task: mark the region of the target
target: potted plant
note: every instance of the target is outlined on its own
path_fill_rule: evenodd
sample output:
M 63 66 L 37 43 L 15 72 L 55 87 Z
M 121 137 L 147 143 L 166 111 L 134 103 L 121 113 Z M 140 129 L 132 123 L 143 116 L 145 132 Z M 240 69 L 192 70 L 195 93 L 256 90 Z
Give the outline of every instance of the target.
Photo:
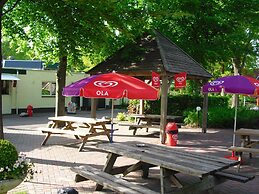
M 19 155 L 15 147 L 12 143 L 7 140 L 4 140 L 0 139 L 0 194 L 3 194 L 19 185 L 23 180 L 28 178 L 32 178 L 33 172 L 32 168 L 33 164 L 29 161 L 23 153 Z

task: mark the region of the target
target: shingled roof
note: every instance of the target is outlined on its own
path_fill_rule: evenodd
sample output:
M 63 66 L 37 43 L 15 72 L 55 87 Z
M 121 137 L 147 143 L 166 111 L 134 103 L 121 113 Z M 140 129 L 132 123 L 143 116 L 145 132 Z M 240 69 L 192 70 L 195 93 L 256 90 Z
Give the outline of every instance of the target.
M 151 76 L 151 72 L 154 71 L 160 73 L 165 71 L 169 76 L 178 73 L 183 72 L 187 72 L 187 77 L 190 79 L 208 79 L 212 77 L 210 73 L 205 70 L 202 66 L 175 44 L 166 37 L 159 32 L 155 30 L 153 35 L 149 34 L 145 34 L 134 42 L 123 47 L 110 57 L 104 61 L 98 64 L 86 73 L 93 74 L 106 73 L 114 71 L 118 73 L 122 73 L 135 76 Z

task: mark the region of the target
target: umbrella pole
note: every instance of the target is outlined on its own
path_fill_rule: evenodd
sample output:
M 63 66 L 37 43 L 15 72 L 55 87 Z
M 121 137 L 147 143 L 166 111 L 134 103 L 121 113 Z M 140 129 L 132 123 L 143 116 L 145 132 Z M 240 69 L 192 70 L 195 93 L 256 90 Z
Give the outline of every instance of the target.
M 237 113 L 238 99 L 238 94 L 235 94 L 235 100 L 234 98 L 235 102 L 235 108 L 234 123 L 234 127 L 233 140 L 233 144 L 231 145 L 235 146 L 235 138 L 236 138 L 235 134 L 237 126 Z
M 235 99 L 235 110 L 234 121 L 234 125 L 233 140 L 233 144 L 231 145 L 235 146 L 235 142 L 236 136 L 235 134 L 237 126 L 237 113 L 238 99 L 238 94 L 235 94 L 234 99 L 235 97 L 234 101 Z M 237 160 L 239 159 L 237 158 L 239 157 L 235 156 L 235 151 L 232 151 L 232 156 L 228 159 Z
M 112 99 L 112 104 L 111 117 L 111 125 L 110 138 L 110 143 L 114 142 L 113 141 L 113 122 L 114 108 L 114 99 Z
M 236 138 L 235 134 L 237 126 L 237 110 L 238 102 L 237 104 L 238 100 L 238 94 L 235 94 L 234 99 L 235 97 L 234 101 L 235 99 L 235 110 L 234 121 L 234 125 L 233 140 L 233 144 L 231 145 L 235 146 L 235 138 Z M 232 151 L 232 155 L 230 156 L 226 156 L 224 157 L 232 160 L 238 160 L 238 158 L 239 157 L 235 156 L 235 151 Z

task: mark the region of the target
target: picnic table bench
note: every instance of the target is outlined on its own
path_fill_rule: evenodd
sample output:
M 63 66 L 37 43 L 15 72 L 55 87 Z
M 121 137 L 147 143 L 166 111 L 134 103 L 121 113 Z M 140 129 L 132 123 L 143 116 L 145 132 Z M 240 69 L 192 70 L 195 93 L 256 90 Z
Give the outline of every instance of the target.
M 119 193 L 128 194 L 159 194 L 145 187 L 129 182 L 128 181 L 121 178 L 107 173 L 99 169 L 97 169 L 91 166 L 87 165 L 88 166 L 82 166 L 71 168 L 72 171 L 83 177 L 94 181 L 99 184 L 112 190 Z
M 199 193 L 203 190 L 209 190 L 215 188 L 213 187 L 228 180 L 232 180 L 245 183 L 253 179 L 254 176 L 243 175 L 238 173 L 227 171 L 229 167 L 239 164 L 239 161 L 235 161 L 219 157 L 189 152 L 179 148 L 133 141 L 128 142 L 107 144 L 100 144 L 96 146 L 99 150 L 108 152 L 107 160 L 102 171 L 111 175 L 122 174 L 125 176 L 129 173 L 135 171 L 142 170 L 142 177 L 147 178 L 149 174 L 149 168 L 160 166 L 160 175 L 161 193 L 163 194 L 169 192 L 186 194 L 193 193 Z M 85 177 L 97 181 L 96 190 L 101 190 L 104 184 L 99 180 L 102 176 L 97 178 L 87 175 L 91 172 L 81 173 L 86 171 L 90 171 L 88 166 L 81 169 L 77 168 L 77 175 Z M 176 175 L 178 173 L 182 173 L 187 175 L 199 177 L 200 181 L 190 185 L 183 185 Z M 125 157 L 137 160 L 135 164 L 114 167 L 117 157 Z M 173 183 L 178 189 L 174 190 L 171 185 Z M 116 187 L 113 185 L 108 185 L 111 187 Z
M 128 126 L 129 128 L 129 130 L 133 130 L 133 135 L 136 135 L 137 130 L 140 129 L 146 128 L 146 131 L 147 133 L 149 128 L 153 128 L 160 129 L 160 125 L 150 124 L 146 124 L 142 123 L 144 124 L 130 123 L 119 123 L 120 126 Z

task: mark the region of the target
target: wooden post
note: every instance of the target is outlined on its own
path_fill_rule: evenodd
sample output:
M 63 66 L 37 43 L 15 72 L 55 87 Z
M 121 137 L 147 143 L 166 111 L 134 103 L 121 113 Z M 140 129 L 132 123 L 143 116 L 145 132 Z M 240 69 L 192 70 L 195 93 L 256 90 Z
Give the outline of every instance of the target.
M 92 97 L 91 102 L 91 118 L 96 118 L 97 103 L 97 99 L 93 99 Z
M 139 114 L 144 114 L 144 100 L 140 100 L 140 105 Z
M 208 107 L 208 93 L 204 93 L 203 105 L 202 116 L 203 114 L 202 119 L 202 132 L 205 133 L 206 133 L 207 127 L 207 123 Z
M 162 79 L 161 96 L 161 111 L 160 128 L 160 140 L 163 145 L 165 142 L 165 132 L 164 130 L 166 126 L 167 122 L 167 104 L 168 98 L 167 100 L 168 88 L 168 77 L 165 73 L 165 75 L 162 75 Z

